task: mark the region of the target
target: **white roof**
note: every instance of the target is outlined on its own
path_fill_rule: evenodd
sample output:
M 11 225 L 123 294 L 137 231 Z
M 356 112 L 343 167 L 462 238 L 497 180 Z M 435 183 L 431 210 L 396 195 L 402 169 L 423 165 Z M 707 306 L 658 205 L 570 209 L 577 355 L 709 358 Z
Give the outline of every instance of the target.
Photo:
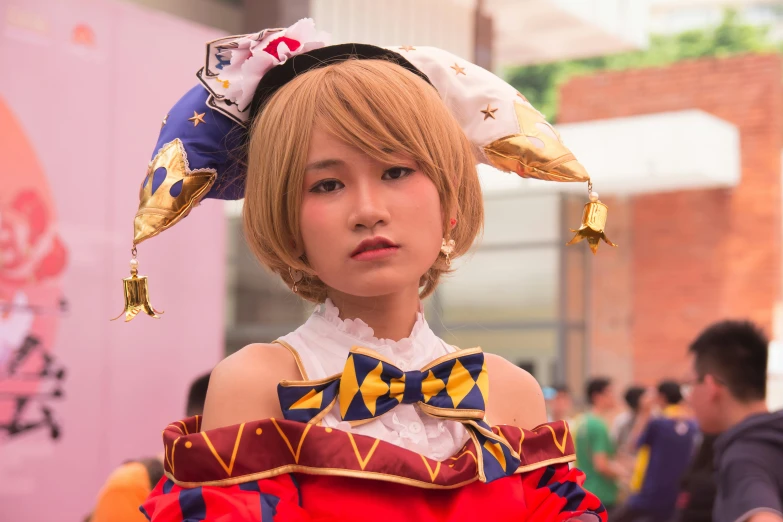
M 499 66 L 547 62 L 612 54 L 646 47 L 648 39 L 649 0 L 485 0 L 485 10 L 492 15 L 495 30 L 494 53 L 495 64 Z

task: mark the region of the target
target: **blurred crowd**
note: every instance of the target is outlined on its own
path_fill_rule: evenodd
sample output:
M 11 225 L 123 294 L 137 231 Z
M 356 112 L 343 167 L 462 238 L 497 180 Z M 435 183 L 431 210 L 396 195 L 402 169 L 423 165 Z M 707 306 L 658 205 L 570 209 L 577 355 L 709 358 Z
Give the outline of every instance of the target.
M 584 391 L 584 408 L 577 412 L 573 405 L 579 400 L 566 385 L 545 389 L 550 420 L 568 420 L 574 439 L 578 466 L 586 475 L 585 487 L 600 497 L 607 508 L 610 522 L 779 522 L 783 492 L 783 412 L 769 412 L 766 405 L 766 387 L 768 340 L 756 326 L 747 322 L 724 321 L 708 327 L 684 351 L 690 359 L 688 374 L 677 379 L 665 379 L 653 386 L 632 385 L 621 393 L 610 378 L 596 377 L 589 380 Z

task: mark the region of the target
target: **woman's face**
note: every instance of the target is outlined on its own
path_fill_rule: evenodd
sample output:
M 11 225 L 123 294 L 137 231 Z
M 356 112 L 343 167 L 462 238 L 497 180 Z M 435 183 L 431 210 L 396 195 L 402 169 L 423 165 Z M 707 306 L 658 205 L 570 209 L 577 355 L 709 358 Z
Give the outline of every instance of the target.
M 301 213 L 301 233 L 307 258 L 316 275 L 329 287 L 343 293 L 363 297 L 381 296 L 412 288 L 418 288 L 420 279 L 438 258 L 443 234 L 440 200 L 435 186 L 410 157 L 396 156 L 393 164 L 382 163 L 315 126 L 311 137 L 304 180 Z

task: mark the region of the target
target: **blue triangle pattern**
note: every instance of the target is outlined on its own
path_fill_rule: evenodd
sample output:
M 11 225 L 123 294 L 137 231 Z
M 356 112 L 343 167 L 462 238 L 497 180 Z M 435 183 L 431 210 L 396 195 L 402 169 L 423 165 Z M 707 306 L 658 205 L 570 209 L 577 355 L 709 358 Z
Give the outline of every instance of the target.
M 485 409 L 484 399 L 477 385 L 474 385 L 469 393 L 465 397 L 458 406 L 461 408 L 478 409 Z

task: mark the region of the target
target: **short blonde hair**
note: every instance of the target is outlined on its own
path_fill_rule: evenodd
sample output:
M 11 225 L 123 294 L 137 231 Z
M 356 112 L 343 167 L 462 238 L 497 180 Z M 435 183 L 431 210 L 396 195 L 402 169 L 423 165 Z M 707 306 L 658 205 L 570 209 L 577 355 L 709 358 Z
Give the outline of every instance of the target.
M 303 182 L 312 127 L 316 125 L 380 161 L 390 162 L 391 151 L 412 157 L 421 171 L 431 179 L 440 194 L 444 233 L 456 242 L 453 257 L 465 254 L 483 227 L 483 202 L 472 146 L 457 122 L 431 85 L 402 67 L 387 61 L 355 59 L 336 63 L 301 74 L 277 91 L 256 119 L 251 131 L 243 219 L 246 241 L 261 263 L 280 276 L 291 287 L 293 283 L 289 269 L 304 271 L 305 277 L 297 286 L 300 297 L 315 302 L 323 302 L 326 298 L 327 286 L 312 273 L 305 256 L 296 257 L 297 244 L 301 252 L 300 215 Z M 442 255 L 421 279 L 421 298 L 433 293 L 442 274 L 449 271 Z M 456 207 L 457 226 L 451 231 L 449 221 Z

